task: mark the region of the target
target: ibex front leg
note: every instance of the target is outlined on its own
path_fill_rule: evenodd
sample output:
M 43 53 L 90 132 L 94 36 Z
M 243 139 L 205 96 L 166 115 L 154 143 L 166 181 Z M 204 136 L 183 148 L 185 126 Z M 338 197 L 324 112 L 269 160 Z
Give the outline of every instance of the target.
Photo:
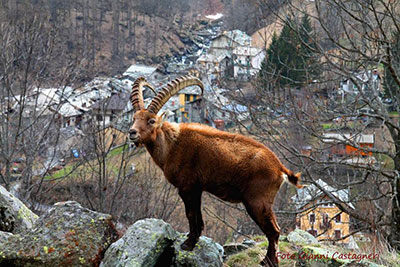
M 202 190 L 197 188 L 196 189 L 184 190 L 179 190 L 179 194 L 183 201 L 185 206 L 186 215 L 188 219 L 189 223 L 190 233 L 189 231 L 188 237 L 185 241 L 181 246 L 182 249 L 192 251 L 199 238 L 203 229 L 204 225 L 202 218 L 201 209 L 201 200 Z

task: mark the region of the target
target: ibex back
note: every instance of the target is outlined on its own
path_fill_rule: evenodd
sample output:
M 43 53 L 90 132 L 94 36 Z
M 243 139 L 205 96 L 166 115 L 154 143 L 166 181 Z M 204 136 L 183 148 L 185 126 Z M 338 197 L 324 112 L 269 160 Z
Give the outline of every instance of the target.
M 143 86 L 152 87 L 142 77 L 134 83 L 131 100 L 135 111 L 133 124 L 130 130 L 130 138 L 137 146 L 144 145 L 157 165 L 162 169 L 167 180 L 176 187 L 185 205 L 185 210 L 189 223 L 190 231 L 186 240 L 181 246 L 184 250 L 192 250 L 199 238 L 204 225 L 201 213 L 201 196 L 203 191 L 207 191 L 226 201 L 237 203 L 242 202 L 245 206 L 248 213 L 266 235 L 269 241 L 268 252 L 262 264 L 276 267 L 278 263 L 276 252 L 280 231 L 272 208 L 275 197 L 283 181 L 287 180 L 301 189 L 299 182 L 300 174 L 294 174 L 284 166 L 272 151 L 262 144 L 250 138 L 237 134 L 220 131 L 205 125 L 193 123 L 184 123 L 178 124 L 165 122 L 157 113 L 170 97 L 187 86 L 197 85 L 203 90 L 203 85 L 199 79 L 189 76 L 184 76 L 169 83 L 159 91 L 146 110 L 144 107 L 142 93 Z

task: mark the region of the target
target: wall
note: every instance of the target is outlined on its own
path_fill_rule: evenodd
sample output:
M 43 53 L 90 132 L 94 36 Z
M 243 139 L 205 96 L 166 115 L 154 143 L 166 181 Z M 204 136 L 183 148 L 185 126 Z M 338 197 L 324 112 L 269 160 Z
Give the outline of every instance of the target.
M 305 212 L 297 216 L 297 222 L 300 223 L 299 228 L 303 230 L 308 231 L 312 229 L 317 230 L 318 235 L 324 232 L 326 230 L 320 227 L 323 222 L 323 218 L 324 214 L 328 214 L 328 221 L 330 222 L 330 226 L 323 235 L 318 236 L 318 240 L 327 239 L 335 240 L 335 230 L 341 230 L 341 237 L 349 234 L 349 226 L 350 220 L 349 215 L 340 211 L 336 205 L 332 204 L 334 206 L 323 206 L 321 205 L 312 210 Z M 315 214 L 315 222 L 313 223 L 310 222 L 310 214 Z M 335 219 L 331 219 L 340 213 L 340 222 L 335 222 Z M 336 242 L 339 243 L 349 243 L 349 238 Z M 307 206 L 313 205 L 312 203 Z

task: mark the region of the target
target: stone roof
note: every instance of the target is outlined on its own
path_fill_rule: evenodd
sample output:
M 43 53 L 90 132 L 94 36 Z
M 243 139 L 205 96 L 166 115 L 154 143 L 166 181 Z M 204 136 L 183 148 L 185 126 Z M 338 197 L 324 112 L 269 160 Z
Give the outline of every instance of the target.
M 152 73 L 156 71 L 157 67 L 142 65 L 132 64 L 123 74 L 123 76 L 132 76 L 136 78 L 142 76 L 147 77 L 151 75 Z
M 123 92 L 121 93 L 114 94 L 107 98 L 97 102 L 90 107 L 93 110 L 101 110 L 105 111 L 106 110 L 110 110 L 118 112 L 120 112 L 124 110 L 129 100 L 130 94 L 128 93 Z
M 242 46 L 250 46 L 251 44 L 251 37 L 244 32 L 236 29 L 236 30 L 222 32 L 222 36 L 225 36 L 236 42 Z
M 298 189 L 296 195 L 291 198 L 295 204 L 298 209 L 303 207 L 310 202 L 315 200 L 320 197 L 325 195 L 323 191 L 318 188 L 314 183 L 301 189 Z M 342 202 L 346 203 L 349 206 L 354 209 L 353 204 L 349 202 L 349 193 L 347 189 L 341 189 L 339 190 L 329 185 L 321 179 L 318 179 L 316 182 L 320 187 L 329 192 Z

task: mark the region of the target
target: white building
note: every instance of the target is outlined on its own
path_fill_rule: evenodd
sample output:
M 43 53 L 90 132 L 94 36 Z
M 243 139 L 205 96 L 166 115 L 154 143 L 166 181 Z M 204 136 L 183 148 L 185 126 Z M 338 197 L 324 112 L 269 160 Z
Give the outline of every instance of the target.
M 235 47 L 242 46 L 251 46 L 251 37 L 245 33 L 239 30 L 234 30 L 232 31 L 226 31 L 212 40 L 210 47 L 207 53 L 213 55 L 217 57 L 224 56 L 232 56 L 232 51 Z
M 247 46 L 240 46 L 233 49 L 234 69 L 234 77 L 237 78 L 249 79 L 249 78 L 257 73 L 261 68 L 261 64 L 265 57 L 265 53 L 263 49 Z

